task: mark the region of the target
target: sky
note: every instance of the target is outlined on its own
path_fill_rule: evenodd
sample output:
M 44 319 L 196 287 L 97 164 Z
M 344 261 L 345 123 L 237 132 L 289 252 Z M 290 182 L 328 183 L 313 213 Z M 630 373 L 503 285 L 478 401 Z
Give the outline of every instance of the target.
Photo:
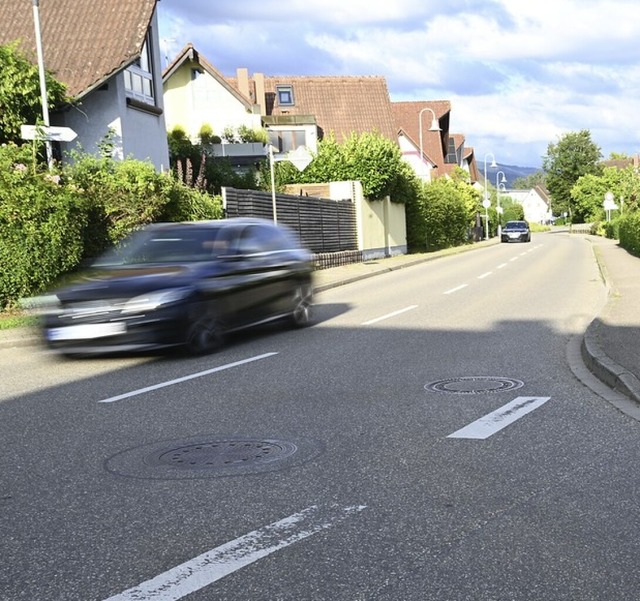
M 550 143 L 556 143 L 566 133 L 588 130 L 606 159 L 613 152 L 631 155 L 640 152 L 640 2 L 636 0 L 556 0 L 538 3 L 523 0 L 271 0 L 159 0 L 158 11 L 163 68 L 189 42 L 224 75 L 235 76 L 237 68 L 246 67 L 250 73 L 299 76 L 385 76 L 392 101 L 424 101 L 447 100 L 452 104 L 450 132 L 463 134 L 480 162 L 494 158 L 500 164 L 539 168 Z

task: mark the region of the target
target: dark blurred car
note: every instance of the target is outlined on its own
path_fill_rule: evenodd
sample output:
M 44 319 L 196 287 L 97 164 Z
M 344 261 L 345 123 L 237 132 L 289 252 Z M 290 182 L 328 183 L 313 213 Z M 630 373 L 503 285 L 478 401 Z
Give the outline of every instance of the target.
M 178 346 L 195 355 L 211 352 L 220 346 L 226 333 L 278 319 L 284 319 L 297 328 L 308 325 L 311 317 L 313 260 L 310 252 L 302 247 L 295 233 L 270 221 L 248 218 L 232 218 L 212 221 L 154 224 L 135 232 L 116 247 L 95 261 L 77 281 L 54 292 L 58 305 L 43 314 L 42 323 L 44 338 L 49 348 L 68 354 L 102 353 L 120 351 L 138 351 Z
M 509 221 L 503 226 L 501 234 L 501 242 L 531 242 L 531 234 L 529 224 L 525 221 L 521 220 L 519 221 Z

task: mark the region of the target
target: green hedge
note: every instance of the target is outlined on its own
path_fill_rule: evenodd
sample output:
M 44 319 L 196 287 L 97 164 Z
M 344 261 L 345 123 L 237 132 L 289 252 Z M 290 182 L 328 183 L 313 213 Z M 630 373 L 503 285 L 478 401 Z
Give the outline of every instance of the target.
M 634 211 L 636 212 L 626 214 L 617 220 L 619 233 L 619 241 L 621 246 L 631 253 L 640 257 L 640 211 Z
M 129 159 L 121 161 L 77 155 L 74 162 L 63 169 L 49 172 L 34 159 L 34 148 L 30 145 L 19 146 L 9 144 L 0 146 L 0 292 L 0 310 L 17 305 L 20 299 L 42 293 L 63 275 L 77 269 L 83 260 L 94 257 L 136 228 L 155 221 L 183 221 L 221 218 L 223 213 L 220 199 L 186 186 L 169 173 L 159 174 L 150 163 Z

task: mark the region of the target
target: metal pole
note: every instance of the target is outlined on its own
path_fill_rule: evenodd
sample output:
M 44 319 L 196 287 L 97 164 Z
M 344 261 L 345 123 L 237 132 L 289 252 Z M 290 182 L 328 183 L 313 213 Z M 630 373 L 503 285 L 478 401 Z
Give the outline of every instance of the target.
M 269 143 L 269 151 L 270 171 L 271 181 L 272 203 L 273 220 L 277 225 L 277 208 L 276 203 L 275 180 L 274 158 L 273 153 L 273 146 Z
M 49 127 L 50 123 L 47 96 L 46 82 L 43 53 L 42 45 L 41 32 L 39 13 L 39 0 L 33 0 L 33 11 L 35 30 L 35 34 L 37 54 L 41 95 L 42 111 L 44 126 Z M 51 141 L 47 139 L 45 142 L 47 161 L 49 170 L 53 169 L 53 157 Z

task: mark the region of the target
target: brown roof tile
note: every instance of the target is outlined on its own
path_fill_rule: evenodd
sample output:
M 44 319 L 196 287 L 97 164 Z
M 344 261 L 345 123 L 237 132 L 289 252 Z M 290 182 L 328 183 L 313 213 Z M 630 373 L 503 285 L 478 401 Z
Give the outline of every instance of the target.
M 67 85 L 67 93 L 74 98 L 82 96 L 128 65 L 139 56 L 156 4 L 156 0 L 46 0 L 40 3 L 39 10 L 45 68 L 53 72 L 57 80 Z M 36 62 L 34 15 L 32 3 L 25 0 L 0 0 L 0 45 L 19 40 L 22 48 L 29 58 Z
M 426 156 L 439 170 L 438 175 L 444 175 L 446 150 L 448 141 L 451 105 L 449 101 L 439 100 L 441 101 L 418 101 L 392 102 L 392 109 L 397 129 L 401 129 L 419 149 L 420 131 L 420 111 L 425 108 L 433 110 L 439 122 L 442 131 L 438 132 L 428 131 L 432 121 L 432 114 L 428 111 L 424 111 L 422 119 L 422 133 L 423 151 Z
M 320 77 L 302 76 L 265 76 L 266 116 L 293 115 L 314 115 L 323 136 L 333 133 L 338 140 L 348 137 L 353 133 L 376 132 L 397 143 L 397 129 L 392 115 L 390 98 L 385 78 L 380 76 L 324 76 Z M 276 85 L 292 85 L 295 106 L 279 107 L 275 101 Z M 238 83 L 236 79 L 230 78 L 230 82 L 237 87 Z

